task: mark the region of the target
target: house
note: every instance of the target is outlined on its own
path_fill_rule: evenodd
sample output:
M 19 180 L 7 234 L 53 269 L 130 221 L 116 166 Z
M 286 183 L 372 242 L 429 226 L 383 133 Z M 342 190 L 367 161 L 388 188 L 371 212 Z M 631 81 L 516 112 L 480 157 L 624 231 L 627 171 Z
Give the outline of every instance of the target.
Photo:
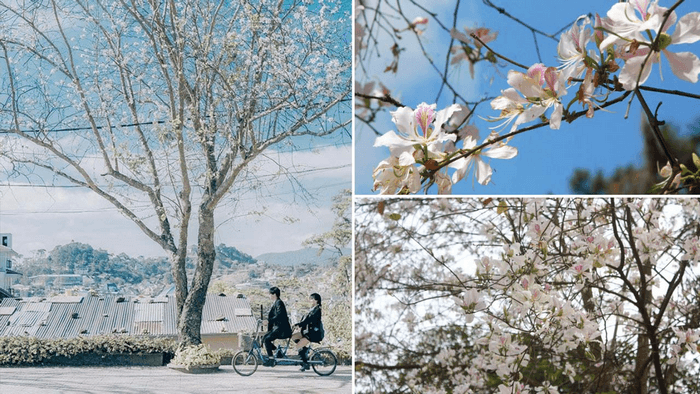
M 42 339 L 72 338 L 80 336 L 115 335 L 124 335 L 162 337 L 177 337 L 175 297 L 166 296 L 147 298 L 106 295 L 63 296 L 49 298 L 3 299 L 0 303 L 0 337 L 28 335 Z M 211 350 L 226 349 L 237 349 L 244 340 L 244 335 L 255 331 L 257 322 L 253 316 L 248 299 L 209 294 L 206 299 L 202 316 L 201 333 L 202 342 L 210 346 Z
M 78 274 L 43 274 L 29 277 L 32 288 L 40 290 L 45 294 L 65 292 L 65 290 L 88 285 L 92 281 L 87 276 Z
M 22 274 L 13 270 L 12 271 L 13 260 L 19 256 L 12 248 L 12 235 L 8 233 L 0 233 L 0 299 L 14 296 L 14 292 L 12 286 L 18 281 Z
M 108 283 L 107 282 L 106 288 L 108 293 L 111 294 L 117 294 L 119 293 L 119 289 L 117 285 L 114 283 L 110 283 L 112 282 Z

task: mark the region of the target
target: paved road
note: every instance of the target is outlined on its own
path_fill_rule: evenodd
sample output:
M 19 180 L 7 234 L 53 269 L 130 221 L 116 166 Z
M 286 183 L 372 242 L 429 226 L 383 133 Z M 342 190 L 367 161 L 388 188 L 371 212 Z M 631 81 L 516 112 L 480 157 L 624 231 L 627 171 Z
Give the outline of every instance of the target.
M 272 368 L 260 368 L 252 376 L 244 377 L 237 375 L 230 366 L 222 366 L 217 372 L 208 374 L 187 374 L 164 367 L 22 367 L 0 368 L 0 394 L 36 394 L 70 393 L 93 394 L 114 393 L 125 394 L 160 393 L 241 393 L 252 394 L 293 393 L 316 394 L 352 394 L 351 366 L 339 366 L 332 376 L 324 377 L 318 376 L 313 371 L 299 372 L 298 367 L 286 366 L 279 366 Z

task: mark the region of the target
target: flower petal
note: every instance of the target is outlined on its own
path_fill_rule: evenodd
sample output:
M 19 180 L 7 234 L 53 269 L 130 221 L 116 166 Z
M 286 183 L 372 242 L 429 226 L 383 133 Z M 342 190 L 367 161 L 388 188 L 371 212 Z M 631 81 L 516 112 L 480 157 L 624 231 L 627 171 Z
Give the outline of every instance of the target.
M 417 193 L 421 188 L 421 181 L 420 172 L 416 168 L 412 168 L 408 175 L 405 186 L 406 186 L 411 194 Z
M 399 155 L 398 160 L 398 165 L 401 166 L 409 166 L 415 163 L 415 160 L 414 155 L 408 152 L 403 152 Z
M 635 11 L 635 6 L 630 3 L 626 2 L 624 3 L 617 3 L 613 5 L 607 13 L 606 28 L 611 30 L 616 34 L 608 34 L 599 47 L 604 50 L 611 45 L 625 42 L 625 38 L 630 39 L 636 39 L 643 42 L 644 38 L 640 33 L 639 28 L 642 22 Z M 644 4 L 634 4 L 643 8 Z
M 396 124 L 398 131 L 406 135 L 418 137 L 416 135 L 413 112 L 415 111 L 409 107 L 400 107 L 395 111 L 391 112 L 392 117 L 392 121 Z
M 561 103 L 557 103 L 556 105 L 555 103 L 555 108 L 550 118 L 550 128 L 553 129 L 559 129 L 562 118 L 563 112 L 563 106 Z
M 688 52 L 675 53 L 665 50 L 663 52 L 668 60 L 671 67 L 672 71 L 678 78 L 694 83 L 698 82 L 698 74 L 700 74 L 700 60 L 695 54 Z
M 700 40 L 700 12 L 692 12 L 682 17 L 678 22 L 672 36 L 672 43 L 674 44 L 693 43 Z
M 450 33 L 451 37 L 459 41 L 464 43 L 469 44 L 471 40 L 463 33 L 454 28 L 450 30 Z
M 518 125 L 529 122 L 537 118 L 545 112 L 547 108 L 541 105 L 533 105 L 527 109 L 520 114 L 512 126 L 511 131 L 515 131 Z
M 641 85 L 646 81 L 650 74 L 652 65 L 657 58 L 657 54 L 653 53 L 649 58 L 644 66 L 644 70 L 641 69 L 642 65 L 646 56 L 638 56 L 628 59 L 619 74 L 619 80 L 625 90 L 632 90 L 636 88 L 637 84 L 637 78 L 639 77 L 639 86 Z M 641 77 L 639 75 L 641 71 Z
M 444 195 L 445 194 L 451 194 L 452 183 L 448 175 L 441 172 L 437 172 L 434 177 L 435 181 L 438 186 L 438 194 Z
M 460 104 L 454 104 L 450 106 L 437 112 L 434 123 L 434 129 L 439 132 L 442 128 L 442 125 L 451 117 L 453 113 L 462 110 Z M 455 139 L 450 139 L 453 140 Z
M 518 154 L 518 149 L 507 145 L 500 146 L 494 147 L 488 150 L 483 152 L 482 155 L 485 156 L 498 159 L 510 159 L 514 157 Z
M 463 179 L 469 169 L 472 160 L 472 156 L 468 156 L 470 157 L 462 158 L 458 159 L 448 165 L 448 167 L 456 169 L 456 171 L 452 175 L 452 183 L 455 184 Z
M 389 147 L 396 146 L 412 146 L 416 142 L 408 140 L 402 136 L 398 135 L 393 131 L 389 131 L 383 135 L 376 138 L 373 147 L 385 146 Z
M 476 161 L 476 173 L 475 173 L 477 180 L 480 184 L 484 185 L 488 184 L 491 180 L 492 174 L 492 169 L 488 163 L 484 162 L 478 155 L 475 159 Z

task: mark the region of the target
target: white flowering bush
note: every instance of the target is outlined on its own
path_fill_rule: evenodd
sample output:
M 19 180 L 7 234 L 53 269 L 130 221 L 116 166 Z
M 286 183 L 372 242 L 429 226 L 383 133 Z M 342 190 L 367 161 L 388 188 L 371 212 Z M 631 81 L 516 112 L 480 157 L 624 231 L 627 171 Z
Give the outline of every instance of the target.
M 49 361 L 55 356 L 72 358 L 81 355 L 94 353 L 103 354 L 136 354 L 159 353 L 171 354 L 175 352 L 176 343 L 173 339 L 104 335 L 106 336 L 80 337 L 65 339 L 39 339 L 35 337 L 24 336 L 4 337 L 0 338 L 0 365 L 35 364 Z
M 196 346 L 188 346 L 177 350 L 174 357 L 171 361 L 172 364 L 188 368 L 193 367 L 200 366 L 219 365 L 221 360 L 221 356 L 212 352 L 208 346 L 204 344 L 201 344 Z

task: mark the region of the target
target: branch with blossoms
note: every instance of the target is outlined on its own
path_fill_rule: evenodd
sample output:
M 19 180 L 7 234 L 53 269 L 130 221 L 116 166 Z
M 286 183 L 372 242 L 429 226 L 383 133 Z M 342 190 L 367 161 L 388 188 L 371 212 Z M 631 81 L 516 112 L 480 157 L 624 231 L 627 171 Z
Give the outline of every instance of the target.
M 700 97 L 693 93 L 643 86 L 650 74 L 653 64 L 659 63 L 662 55 L 668 60 L 674 75 L 685 82 L 697 83 L 700 72 L 700 59 L 691 52 L 672 53 L 670 46 L 700 41 L 700 12 L 691 12 L 678 19 L 675 11 L 684 1 L 680 0 L 669 8 L 659 6 L 657 1 L 631 0 L 613 5 L 604 17 L 581 16 L 559 38 L 557 49 L 559 64 L 551 67 L 541 63 L 526 66 L 491 48 L 498 35 L 485 28 L 466 29 L 466 35 L 453 28 L 449 29 L 451 40 L 460 43 L 451 47 L 445 64 L 453 65 L 466 61 L 474 78 L 474 64 L 485 60 L 496 65 L 499 60 L 519 67 L 525 71 L 508 70 L 506 81 L 510 87 L 501 91 L 501 95 L 491 100 L 491 107 L 500 114 L 484 118 L 496 124 L 482 143 L 478 142 L 478 129 L 470 122 L 464 123 L 466 116 L 471 119 L 474 109 L 455 92 L 454 99 L 456 103 L 438 111 L 437 104 L 421 103 L 415 109 L 398 106 L 391 114 L 397 130 L 385 133 L 376 139 L 374 147 L 389 147 L 390 156 L 379 163 L 373 172 L 374 188 L 382 194 L 415 194 L 422 190 L 426 193 L 436 184 L 438 194 L 451 194 L 453 185 L 472 176 L 482 186 L 492 182 L 494 172 L 487 159 L 514 159 L 518 153 L 517 147 L 511 145 L 514 135 L 547 125 L 554 130 L 560 129 L 562 120 L 569 123 L 583 117 L 592 118 L 596 111 L 629 98 L 638 100 L 668 163 L 658 171 L 663 180 L 649 191 L 656 193 L 676 193 L 684 190 L 695 191 L 700 189 L 700 162 L 693 161 L 695 168 L 684 166 L 670 149 L 660 128 L 665 123 L 659 119 L 658 108 L 653 112 L 642 92 L 652 91 L 696 99 Z M 583 105 L 584 111 L 572 111 L 573 104 Z M 447 83 L 447 70 L 440 74 L 443 85 Z M 536 127 L 524 126 L 538 120 Z M 448 29 L 440 22 L 440 28 Z
M 356 303 L 356 355 L 359 367 L 356 386 L 360 392 L 374 392 L 371 379 L 380 375 L 376 382 L 386 391 L 401 392 L 396 386 L 410 385 L 404 392 L 565 393 L 642 392 L 692 392 L 700 372 L 694 362 L 700 354 L 700 282 L 699 203 L 697 199 L 574 199 L 570 198 L 444 199 L 363 199 L 355 201 Z M 439 328 L 462 335 L 446 339 Z

